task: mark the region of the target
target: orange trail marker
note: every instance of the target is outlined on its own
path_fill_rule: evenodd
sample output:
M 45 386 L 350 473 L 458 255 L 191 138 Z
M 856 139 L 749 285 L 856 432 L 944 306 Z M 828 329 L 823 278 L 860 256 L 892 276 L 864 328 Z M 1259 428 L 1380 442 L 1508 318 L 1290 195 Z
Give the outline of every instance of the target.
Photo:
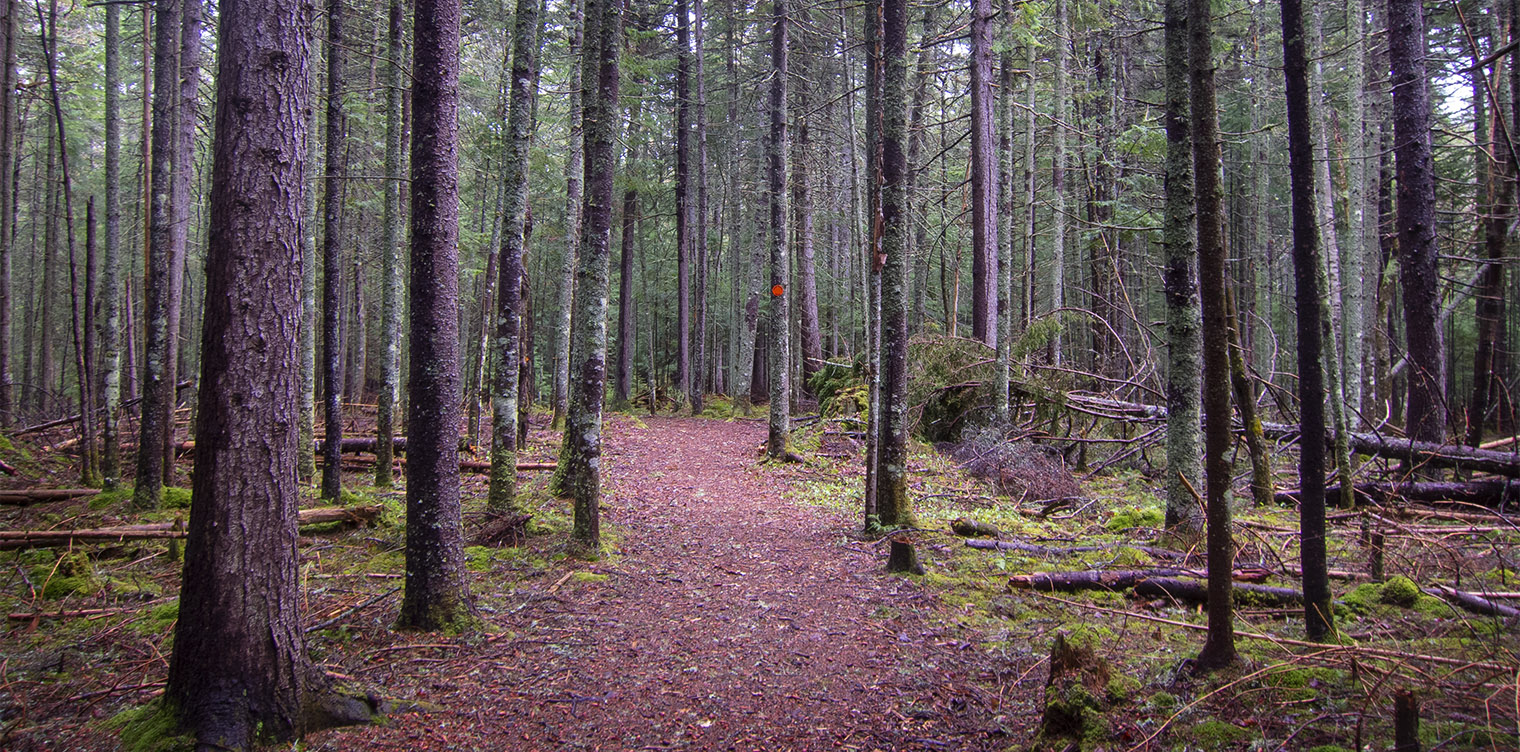
M 784 287 L 781 285 L 774 285 L 771 289 L 772 295 L 775 297 L 781 297 L 784 293 Z

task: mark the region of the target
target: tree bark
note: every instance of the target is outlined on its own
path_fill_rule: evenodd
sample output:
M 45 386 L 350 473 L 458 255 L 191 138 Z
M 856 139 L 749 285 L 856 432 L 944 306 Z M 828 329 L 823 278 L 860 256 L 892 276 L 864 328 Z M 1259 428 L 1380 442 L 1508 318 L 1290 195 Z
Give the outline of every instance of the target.
M 216 450 L 202 453 L 196 466 L 179 614 L 164 701 L 201 745 L 246 750 L 256 739 L 287 740 L 317 728 L 367 718 L 374 708 L 337 702 L 326 679 L 308 657 L 300 616 L 296 545 L 296 420 L 298 391 L 297 348 L 300 302 L 300 215 L 306 125 L 309 6 L 278 0 L 223 0 L 221 29 L 216 128 L 219 135 L 213 169 L 207 299 L 196 438 Z
M 17 122 L 15 89 L 17 81 L 17 24 L 20 6 L 17 0 L 0 0 L 0 94 L 0 167 L 0 426 L 9 427 L 14 419 L 11 328 L 13 301 L 11 270 L 15 243 L 17 190 L 13 176 Z
M 198 135 L 198 100 L 203 19 L 201 0 L 181 0 L 183 4 L 180 16 L 178 90 L 175 119 L 172 241 L 174 252 L 169 270 L 167 297 L 167 351 L 165 365 L 165 384 L 177 384 L 182 354 L 180 340 L 184 325 L 185 276 L 192 219 L 196 147 Z M 167 392 L 167 415 L 166 428 L 161 437 L 163 483 L 172 485 L 174 477 L 173 449 L 177 393 L 171 386 Z
M 105 224 L 104 255 L 102 262 L 100 331 L 102 384 L 101 472 L 104 489 L 117 489 L 121 474 L 117 416 L 121 400 L 121 254 L 120 157 L 121 145 L 120 122 L 120 5 L 110 5 L 106 7 L 105 74 Z M 0 197 L 0 212 L 8 215 L 7 202 Z M 0 361 L 7 357 L 8 348 L 0 347 Z M 0 220 L 0 235 L 8 231 Z M 0 414 L 9 409 L 0 403 Z M 0 340 L 9 334 L 0 330 Z M 8 160 L 0 159 L 0 165 L 8 165 Z M 7 244 L 7 239 L 0 239 L 0 244 Z M 1 127 L 0 138 L 5 138 Z M 5 377 L 0 374 L 0 385 Z
M 692 0 L 693 20 L 693 39 L 695 47 L 694 71 L 696 98 L 695 134 L 697 199 L 695 208 L 696 232 L 693 243 L 696 267 L 692 366 L 691 407 L 695 415 L 704 411 L 704 397 L 709 385 L 707 362 L 708 294 L 709 269 L 708 250 L 708 206 L 709 200 L 706 99 L 704 56 L 705 46 L 703 0 Z
M 579 254 L 583 239 L 583 201 L 582 197 L 585 143 L 584 125 L 585 87 L 584 65 L 572 62 L 569 109 L 568 151 L 565 168 L 566 184 L 566 246 L 560 269 L 556 326 L 553 393 L 553 426 L 557 428 L 564 426 L 569 400 L 572 315 Z M 571 0 L 573 7 L 568 57 L 573 61 L 586 59 L 582 45 L 587 29 L 586 8 L 587 0 Z
M 1315 193 L 1314 154 L 1311 138 L 1311 104 L 1301 0 L 1282 0 L 1281 11 L 1284 35 L 1284 71 L 1288 101 L 1289 149 L 1292 197 L 1294 260 L 1298 346 L 1300 412 L 1303 429 L 1299 452 L 1301 557 L 1304 573 L 1306 630 L 1311 640 L 1322 640 L 1334 633 L 1326 566 L 1325 499 L 1324 493 L 1325 427 L 1323 399 L 1321 307 L 1319 239 Z
M 1447 423 L 1445 394 L 1446 364 L 1442 333 L 1436 322 L 1441 308 L 1435 229 L 1436 194 L 1432 151 L 1423 3 L 1418 0 L 1388 0 L 1388 27 L 1396 166 L 1398 248 L 1406 343 L 1410 367 L 1407 385 L 1406 431 L 1414 439 L 1433 442 L 1443 441 Z
M 1204 418 L 1207 539 L 1209 578 L 1208 636 L 1197 660 L 1202 670 L 1214 670 L 1237 662 L 1229 573 L 1233 564 L 1232 515 L 1230 504 L 1230 409 L 1225 282 L 1226 249 L 1224 245 L 1221 184 L 1222 167 L 1212 52 L 1212 21 L 1209 0 L 1189 0 L 1190 86 L 1197 233 L 1203 330 L 1203 406 Z
M 401 232 L 404 216 L 402 200 L 403 141 L 402 98 L 405 85 L 403 62 L 405 54 L 405 16 L 403 0 L 392 0 L 388 3 L 385 161 L 386 178 L 383 192 L 381 267 L 381 330 L 384 347 L 381 369 L 381 388 L 377 400 L 377 453 L 375 473 L 375 486 L 386 489 L 393 485 L 391 439 L 395 434 L 395 411 L 400 395 L 402 293 Z
M 771 285 L 767 321 L 770 390 L 767 455 L 772 460 L 784 459 L 790 452 L 790 294 L 790 250 L 787 229 L 790 216 L 787 167 L 789 131 L 787 105 L 790 10 L 787 0 L 773 0 L 771 47 L 772 78 L 769 96 L 769 132 L 766 145 L 770 208 L 770 273 Z
M 686 400 L 691 391 L 690 346 L 691 327 L 690 302 L 691 293 L 690 272 L 691 241 L 690 232 L 693 221 L 693 209 L 690 194 L 690 132 L 691 128 L 690 99 L 690 20 L 686 0 L 674 0 L 677 29 L 676 70 L 674 99 L 676 105 L 675 122 L 676 181 L 673 195 L 676 203 L 675 224 L 677 268 L 677 328 L 675 390 L 677 405 Z
M 327 32 L 326 39 L 327 73 L 325 142 L 326 166 L 323 203 L 324 207 L 322 269 L 322 379 L 325 450 L 319 497 L 334 502 L 341 498 L 341 467 L 338 452 L 342 437 L 342 353 L 340 313 L 341 309 L 341 265 L 346 157 L 345 147 L 346 125 L 343 101 L 345 44 L 343 36 L 343 0 L 327 0 Z
M 415 0 L 411 153 L 410 358 L 407 433 L 409 441 L 406 538 L 406 585 L 397 625 L 404 629 L 435 630 L 459 626 L 473 618 L 464 565 L 457 441 L 460 412 L 458 265 L 458 161 L 459 55 L 461 5 L 459 0 Z
M 970 169 L 972 222 L 972 278 L 973 337 L 996 349 L 997 343 L 998 212 L 996 203 L 999 178 L 997 167 L 997 145 L 992 93 L 992 20 L 994 14 L 992 0 L 971 0 L 971 61 L 970 59 L 971 137 Z
M 1055 0 L 1055 30 L 1054 123 L 1052 127 L 1052 218 L 1051 299 L 1049 309 L 1055 316 L 1065 303 L 1064 269 L 1066 249 L 1067 212 L 1066 205 L 1066 128 L 1069 121 L 1069 103 L 1072 97 L 1069 76 L 1069 51 L 1068 0 Z M 1048 349 L 1051 365 L 1062 364 L 1063 333 L 1058 327 L 1052 336 Z
M 533 75 L 538 55 L 538 0 L 519 0 L 514 15 L 506 135 L 504 229 L 499 261 L 497 324 L 494 346 L 496 367 L 492 382 L 492 463 L 487 504 L 492 511 L 501 514 L 517 514 L 516 487 L 518 396 L 522 288 L 526 225 L 529 208 L 528 176 L 530 143 L 532 137 L 531 108 Z
M 573 322 L 570 359 L 575 375 L 555 485 L 573 500 L 573 542 L 587 555 L 596 556 L 600 547 L 600 470 L 603 397 L 606 374 L 606 315 L 610 257 L 610 231 L 618 115 L 619 71 L 618 60 L 624 5 L 623 0 L 586 0 L 586 48 L 582 56 L 581 79 L 596 86 L 584 103 L 585 151 L 585 194 L 583 200 L 584 235 L 576 271 Z
M 636 326 L 633 285 L 635 243 L 639 214 L 639 195 L 636 181 L 626 181 L 622 202 L 618 312 L 618 339 L 614 377 L 614 404 L 620 410 L 630 405 L 633 373 L 633 357 L 636 347 Z M 634 175 L 639 156 L 639 123 L 642 107 L 642 98 L 634 98 L 630 107 L 628 132 L 625 138 L 628 145 L 624 162 L 624 174 Z M 642 26 L 642 15 L 635 17 L 635 26 Z
M 819 317 L 814 236 L 815 232 L 812 177 L 808 164 L 813 148 L 810 121 L 812 109 L 811 86 L 803 85 L 794 90 L 797 126 L 797 138 L 793 144 L 791 185 L 797 255 L 798 293 L 796 303 L 800 332 L 801 375 L 804 388 L 808 386 L 813 375 L 821 368 L 823 359 L 822 335 Z M 793 79 L 811 82 L 817 56 L 816 47 L 805 33 L 797 39 Z M 804 5 L 796 9 L 798 29 L 811 27 L 810 14 Z
M 915 521 L 907 486 L 907 425 L 908 347 L 907 254 L 911 215 L 907 206 L 905 153 L 907 145 L 907 4 L 905 0 L 883 1 L 883 80 L 881 130 L 881 200 L 882 246 L 876 261 L 880 268 L 880 347 L 881 377 L 879 435 L 877 451 L 876 494 L 877 512 L 883 526 L 910 527 Z M 989 0 L 978 0 L 983 14 L 991 15 Z M 992 230 L 993 250 L 995 255 L 995 229 Z M 995 310 L 995 295 L 991 300 Z M 989 134 L 987 148 L 991 149 Z
M 1165 122 L 1168 150 L 1165 164 L 1164 287 L 1167 303 L 1168 368 L 1167 373 L 1167 479 L 1166 528 L 1193 538 L 1204 530 L 1203 512 L 1196 500 L 1196 489 L 1202 485 L 1200 341 L 1201 316 L 1196 274 L 1197 260 L 1193 222 L 1194 210 L 1191 133 L 1189 107 L 1187 0 L 1167 0 L 1165 10 L 1166 102 Z

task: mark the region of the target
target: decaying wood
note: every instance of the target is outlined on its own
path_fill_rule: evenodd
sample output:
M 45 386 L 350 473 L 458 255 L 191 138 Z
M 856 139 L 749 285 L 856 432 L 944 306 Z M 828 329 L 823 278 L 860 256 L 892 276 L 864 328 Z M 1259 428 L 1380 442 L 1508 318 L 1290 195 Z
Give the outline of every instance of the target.
M 556 462 L 519 462 L 516 466 L 517 471 L 530 471 L 553 470 L 558 466 Z M 471 461 L 461 460 L 460 465 L 462 471 L 477 472 L 489 472 L 492 464 L 488 461 Z M 405 461 L 401 460 L 404 466 Z
M 1510 620 L 1511 629 L 1520 624 L 1520 609 L 1495 602 L 1489 598 L 1472 593 L 1458 590 L 1444 585 L 1439 585 L 1433 588 L 1421 589 L 1427 594 L 1442 598 L 1448 602 L 1472 613 L 1487 616 L 1494 616 Z
M 24 506 L 32 504 L 79 498 L 98 494 L 101 490 L 92 488 L 73 488 L 71 489 L 25 489 L 0 491 L 0 505 L 19 506 Z
M 1466 481 L 1407 482 L 1399 483 L 1376 482 L 1360 483 L 1354 487 L 1359 504 L 1377 504 L 1396 499 L 1424 502 L 1463 502 L 1496 508 L 1505 503 L 1520 503 L 1520 479 L 1479 479 Z M 1276 501 L 1281 504 L 1296 504 L 1299 492 L 1295 489 L 1276 493 Z M 1327 499 L 1337 497 L 1341 491 L 1339 485 L 1326 488 Z
M 957 534 L 966 537 L 987 537 L 996 538 L 1001 535 L 1000 530 L 994 525 L 962 517 L 954 520 L 950 526 L 951 530 Z
M 1150 546 L 1119 543 L 1100 545 L 1065 547 L 1054 547 L 1011 541 L 1000 541 L 969 539 L 964 542 L 968 547 L 986 550 L 1009 550 L 1045 556 L 1066 556 L 1097 551 L 1109 550 L 1121 547 L 1135 549 L 1160 559 L 1175 560 L 1186 558 L 1184 553 Z
M 131 540 L 174 539 L 187 537 L 182 523 L 164 522 L 158 523 L 90 529 L 52 530 L 0 531 L 0 550 L 54 547 L 90 542 L 121 542 Z M 374 520 L 381 508 L 377 506 L 356 506 L 352 507 L 328 507 L 300 510 L 297 524 L 304 525 L 338 522 L 367 523 Z
M 1191 603 L 1208 603 L 1207 583 L 1184 570 L 1163 570 L 1086 571 L 1043 573 L 1009 576 L 1009 587 L 1054 592 L 1076 592 L 1088 590 L 1134 590 L 1137 594 L 1154 597 L 1167 597 Z M 1233 588 L 1237 600 L 1278 607 L 1302 605 L 1302 592 L 1287 588 L 1238 582 Z

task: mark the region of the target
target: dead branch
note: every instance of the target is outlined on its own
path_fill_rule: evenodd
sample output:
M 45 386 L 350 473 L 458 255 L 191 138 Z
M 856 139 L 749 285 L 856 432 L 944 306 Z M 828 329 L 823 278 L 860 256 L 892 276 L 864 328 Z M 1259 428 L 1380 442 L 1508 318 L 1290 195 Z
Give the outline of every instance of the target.
M 1191 603 L 1208 603 L 1208 590 L 1206 581 L 1197 578 L 1198 574 L 1187 570 L 1163 569 L 1144 570 L 1059 572 L 1009 576 L 1009 587 L 1052 592 L 1076 592 L 1088 590 L 1132 590 L 1140 595 L 1171 598 Z M 1255 604 L 1281 607 L 1303 604 L 1302 592 L 1287 588 L 1237 582 L 1232 588 L 1236 600 Z
M 88 529 L 0 531 L 0 550 L 8 550 L 67 546 L 77 542 L 100 542 L 111 543 L 135 540 L 172 539 L 187 537 L 182 523 L 163 522 L 147 524 Z M 352 507 L 327 507 L 303 510 L 298 513 L 298 525 L 306 525 L 337 522 L 358 524 L 371 522 L 379 515 L 380 506 L 356 506 Z
M 0 491 L 0 505 L 19 506 L 26 506 L 32 504 L 72 499 L 95 495 L 100 493 L 100 489 L 88 488 L 75 488 L 71 489 L 24 489 Z

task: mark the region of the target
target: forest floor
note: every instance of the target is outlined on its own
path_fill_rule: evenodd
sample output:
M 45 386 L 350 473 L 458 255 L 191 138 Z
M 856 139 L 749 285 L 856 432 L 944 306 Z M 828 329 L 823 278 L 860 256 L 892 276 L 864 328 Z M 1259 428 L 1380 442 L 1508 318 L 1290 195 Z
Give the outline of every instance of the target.
M 991 454 L 970 441 L 958 447 L 914 446 L 908 470 L 920 527 L 911 532 L 928 572 L 920 576 L 886 574 L 886 541 L 860 533 L 861 449 L 850 417 L 802 420 L 793 440 L 806 464 L 764 462 L 764 420 L 655 417 L 612 412 L 606 422 L 602 556 L 592 562 L 569 555 L 569 504 L 546 493 L 548 472 L 520 472 L 521 501 L 534 516 L 521 546 L 465 550 L 482 629 L 455 636 L 394 631 L 404 562 L 404 493 L 372 487 L 372 456 L 345 457 L 345 503 L 380 508 L 371 525 L 302 527 L 300 576 L 313 658 L 338 679 L 414 705 L 377 725 L 313 733 L 301 750 L 997 750 L 1030 748 L 1045 709 L 1048 656 L 1055 634 L 1093 637 L 1110 677 L 1093 688 L 1082 747 L 1106 750 L 1373 750 L 1389 748 L 1392 692 L 1411 687 L 1423 701 L 1421 735 L 1428 750 L 1520 749 L 1520 625 L 1459 612 L 1437 598 L 1368 581 L 1364 524 L 1385 532 L 1387 568 L 1428 586 L 1449 583 L 1484 592 L 1512 591 L 1520 528 L 1513 519 L 1419 509 L 1332 514 L 1330 556 L 1341 645 L 1302 643 L 1302 610 L 1240 602 L 1236 611 L 1241 667 L 1203 678 L 1188 670 L 1202 642 L 1203 615 L 1197 604 L 1118 590 L 1050 594 L 1009 587 L 1019 573 L 1204 566 L 1196 549 L 1168 555 L 1158 534 L 1160 473 L 1140 444 L 1124 463 L 1076 476 L 1045 446 Z M 180 566 L 161 539 L 0 552 L 0 750 L 116 750 L 122 717 L 160 694 L 172 645 Z M 123 492 L 0 508 L 0 530 L 87 528 L 178 519 L 184 515 L 189 493 L 174 489 L 160 512 L 134 513 Z M 1270 575 L 1271 584 L 1296 587 L 1296 510 L 1242 507 L 1237 522 L 1237 567 Z M 0 458 L 21 470 L 6 487 L 74 486 L 62 430 L 0 447 Z M 1011 550 L 977 550 L 947 529 L 960 516 L 996 525 Z M 465 533 L 473 537 L 484 523 L 485 475 L 464 475 Z M 552 462 L 560 437 L 536 418 L 522 462 Z M 356 409 L 344 433 L 365 436 L 373 418 Z

